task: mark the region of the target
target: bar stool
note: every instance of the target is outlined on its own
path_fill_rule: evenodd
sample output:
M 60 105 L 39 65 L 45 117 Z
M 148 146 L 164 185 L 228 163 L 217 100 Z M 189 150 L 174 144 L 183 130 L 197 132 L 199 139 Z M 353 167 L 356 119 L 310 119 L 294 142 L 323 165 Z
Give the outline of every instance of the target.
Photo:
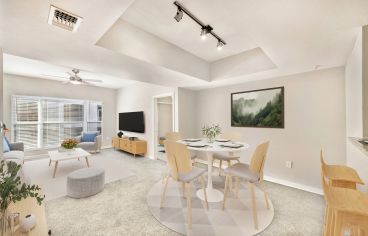
M 328 185 L 325 179 L 325 167 L 321 164 L 321 174 L 322 184 L 326 206 L 325 216 L 324 235 L 327 236 L 342 236 L 347 228 L 353 236 L 368 235 L 368 196 L 359 191 L 347 188 L 333 187 Z
M 346 166 L 340 165 L 329 165 L 324 162 L 322 150 L 320 152 L 321 165 L 324 167 L 324 172 L 325 176 L 329 181 L 329 185 L 335 187 L 340 187 L 345 188 L 356 189 L 356 184 L 360 184 L 364 185 L 364 183 L 361 179 L 356 171 L 352 168 Z

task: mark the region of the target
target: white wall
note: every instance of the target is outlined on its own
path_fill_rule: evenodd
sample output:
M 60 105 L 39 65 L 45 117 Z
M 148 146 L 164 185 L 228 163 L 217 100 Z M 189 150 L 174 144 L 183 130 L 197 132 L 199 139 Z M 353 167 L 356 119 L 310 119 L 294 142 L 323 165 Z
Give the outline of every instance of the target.
M 181 134 L 183 139 L 184 138 L 191 138 L 196 137 L 197 133 L 197 122 L 196 118 L 197 114 L 196 113 L 197 105 L 196 92 L 194 91 L 182 88 L 178 88 L 177 92 L 178 96 L 178 111 L 177 109 L 179 119 L 178 120 L 178 130 Z
M 346 81 L 345 79 L 346 102 L 346 131 L 347 137 L 363 137 L 363 115 L 362 92 L 362 32 L 360 32 L 357 38 L 356 42 L 352 51 L 347 61 L 346 66 L 345 73 Z
M 0 100 L 0 121 L 3 121 L 3 95 L 4 97 L 3 90 L 3 55 L 2 48 L 0 48 L 0 89 L 1 93 Z M 3 146 L 2 141 L 3 137 L 3 133 L 1 133 L 0 136 L 1 143 L 0 146 L 0 156 L 2 159 L 3 151 Z
M 89 86 L 82 86 L 80 85 L 76 86 L 68 84 L 63 84 L 59 81 L 55 81 L 49 80 L 4 74 L 4 81 L 4 121 L 9 127 L 11 123 L 11 95 L 22 95 L 37 96 L 54 97 L 76 99 L 82 99 L 100 101 L 103 103 L 103 125 L 102 129 L 103 135 L 103 146 L 111 145 L 111 137 L 116 135 L 116 122 L 117 118 L 116 111 L 116 107 L 115 90 L 111 89 Z
M 127 86 L 117 91 L 116 101 L 117 103 L 117 113 L 124 112 L 144 111 L 145 121 L 145 133 L 143 134 L 140 133 L 124 132 L 124 135 L 137 137 L 147 141 L 148 148 L 147 155 L 148 157 L 153 158 L 154 156 L 154 147 L 153 149 L 154 142 L 153 111 L 153 96 L 168 93 L 174 93 L 175 89 L 167 87 L 160 86 L 144 83 L 138 83 L 133 85 Z
M 363 76 L 362 69 L 363 63 L 363 32 L 360 31 L 353 49 L 347 61 L 345 72 L 346 80 L 345 84 L 346 90 L 346 133 L 347 137 L 346 146 L 347 146 L 346 151 L 347 165 L 354 168 L 365 183 L 368 183 L 368 171 L 367 173 L 368 159 L 367 154 L 363 152 L 355 145 L 352 142 L 348 137 L 356 137 L 360 138 L 363 137 L 363 94 L 362 96 Z M 357 185 L 361 190 L 368 192 L 368 185 L 363 186 Z
M 240 132 L 242 136 L 242 140 L 250 144 L 251 148 L 241 156 L 241 162 L 249 162 L 250 155 L 258 144 L 267 140 L 271 141 L 269 152 L 265 167 L 265 175 L 274 179 L 297 183 L 295 185 L 309 186 L 312 191 L 320 191 L 320 167 L 319 150 L 323 148 L 327 162 L 345 164 L 345 150 L 346 146 L 345 139 L 346 135 L 345 128 L 345 100 L 344 67 L 329 69 L 266 80 L 250 82 L 233 86 L 210 89 L 197 92 L 197 135 L 200 135 L 200 127 L 205 124 L 218 123 L 224 131 L 228 130 Z M 230 99 L 230 93 L 274 87 L 285 86 L 285 129 L 257 128 L 231 128 Z M 293 161 L 294 165 L 292 169 L 285 168 L 285 162 L 289 160 Z

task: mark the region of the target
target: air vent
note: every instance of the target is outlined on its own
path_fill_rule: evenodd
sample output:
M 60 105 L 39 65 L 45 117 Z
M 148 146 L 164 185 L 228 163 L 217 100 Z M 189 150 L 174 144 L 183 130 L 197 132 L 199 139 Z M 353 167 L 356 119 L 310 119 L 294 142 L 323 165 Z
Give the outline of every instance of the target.
M 81 23 L 83 19 L 83 18 L 80 17 L 74 14 L 68 12 L 64 10 L 51 5 L 50 10 L 48 22 L 48 24 L 56 26 L 73 32 L 76 32 Z

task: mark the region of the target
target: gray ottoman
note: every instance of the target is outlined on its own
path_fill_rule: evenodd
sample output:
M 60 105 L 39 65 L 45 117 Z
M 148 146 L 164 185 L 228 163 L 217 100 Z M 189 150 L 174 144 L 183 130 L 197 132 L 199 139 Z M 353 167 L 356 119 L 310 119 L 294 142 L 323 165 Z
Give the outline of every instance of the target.
M 74 198 L 82 198 L 91 196 L 96 194 L 102 191 L 104 187 L 105 179 L 105 173 L 104 169 L 92 167 L 93 168 L 86 168 L 77 170 L 69 174 L 67 178 L 67 196 Z

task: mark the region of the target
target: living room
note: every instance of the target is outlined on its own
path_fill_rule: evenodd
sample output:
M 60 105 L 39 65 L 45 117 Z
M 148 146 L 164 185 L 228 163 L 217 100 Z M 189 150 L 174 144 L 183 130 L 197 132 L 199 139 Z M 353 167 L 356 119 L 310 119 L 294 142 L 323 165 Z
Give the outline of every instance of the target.
M 340 2 L 326 1 L 259 1 L 157 1 L 139 0 L 79 2 L 52 1 L 1 1 L 1 114 L 3 142 L 0 149 L 3 154 L 1 171 L 16 171 L 18 175 L 2 177 L 1 204 L 1 235 L 305 235 L 364 235 L 368 233 L 367 142 L 368 131 L 367 72 L 364 62 L 368 57 L 368 3 L 362 1 Z M 16 199 L 17 192 L 6 191 L 5 185 L 11 183 L 15 188 L 23 183 L 30 187 L 12 204 L 9 197 Z

